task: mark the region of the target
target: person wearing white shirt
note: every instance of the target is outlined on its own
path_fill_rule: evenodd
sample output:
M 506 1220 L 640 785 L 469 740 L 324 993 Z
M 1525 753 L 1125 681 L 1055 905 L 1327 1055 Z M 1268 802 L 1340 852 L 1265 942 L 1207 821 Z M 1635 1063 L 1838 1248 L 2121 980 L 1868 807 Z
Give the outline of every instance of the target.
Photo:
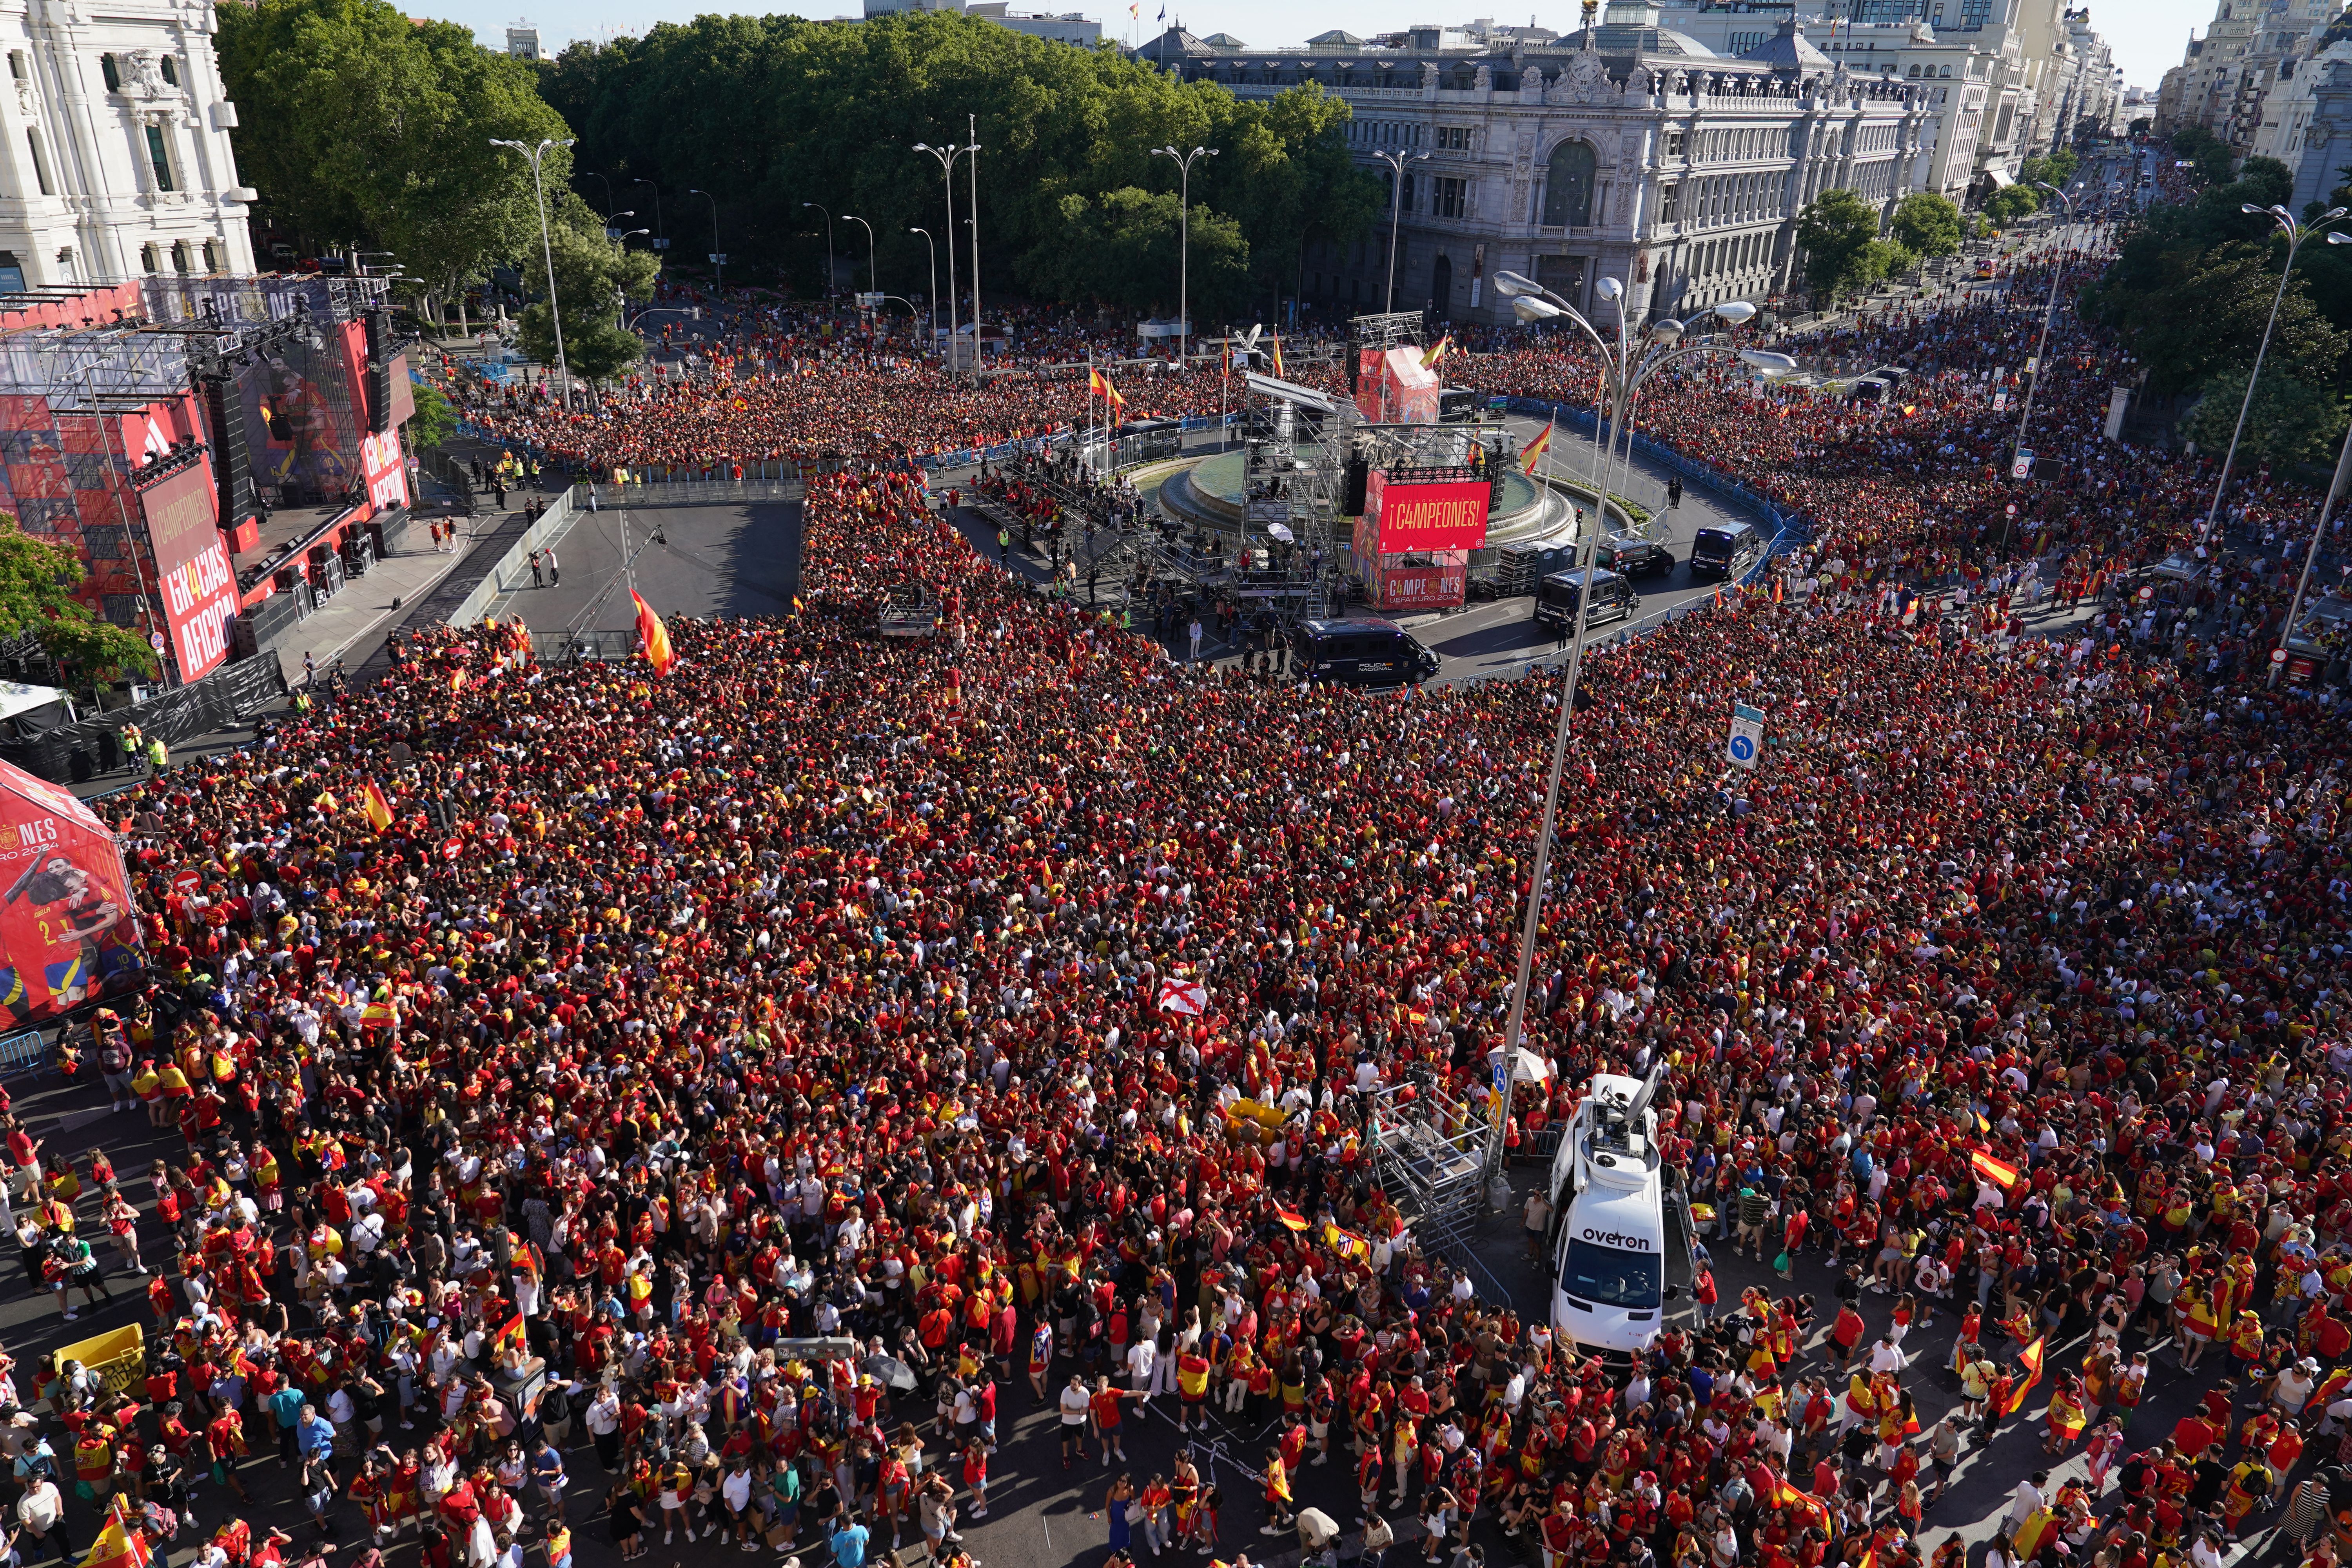
M 1148 1401 L 1159 1356 L 1155 1338 L 1139 1336 L 1127 1350 L 1127 1364 L 1130 1389 Z

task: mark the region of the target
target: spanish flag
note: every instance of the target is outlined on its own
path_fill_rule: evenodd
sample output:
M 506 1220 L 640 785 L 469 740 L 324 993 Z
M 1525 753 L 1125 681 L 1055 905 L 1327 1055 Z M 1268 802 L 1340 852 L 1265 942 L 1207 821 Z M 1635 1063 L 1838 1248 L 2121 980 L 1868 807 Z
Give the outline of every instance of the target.
M 450 693 L 455 694 L 461 690 L 467 683 L 469 672 L 462 667 L 452 672 L 448 683 Z
M 1817 1498 L 1792 1486 L 1784 1478 L 1775 1476 L 1770 1504 L 1776 1507 L 1794 1507 L 1809 1516 L 1814 1522 L 1826 1526 L 1829 1519 L 1828 1510 Z
M 1436 364 L 1452 348 L 1450 333 L 1443 337 L 1437 344 L 1423 354 L 1422 361 L 1423 368 L 1427 369 Z
M 1305 1232 L 1310 1224 L 1305 1217 L 1291 1208 L 1277 1205 L 1275 1213 L 1283 1226 L 1295 1232 Z
M 152 1559 L 152 1550 L 142 1533 L 126 1528 L 123 1500 L 116 1498 L 107 1518 L 85 1558 L 83 1568 L 145 1568 Z
M 2028 1374 L 2015 1384 L 2000 1414 L 2005 1416 L 2015 1414 L 2023 1405 L 2029 1393 L 2041 1380 L 2046 1352 L 2046 1337 L 2037 1337 L 2023 1352 L 2021 1359 Z
M 1522 450 L 1519 460 L 1523 472 L 1532 475 L 1549 452 L 1556 429 L 1556 420 L 1547 425 L 1546 430 Z
M 1972 1170 L 1978 1174 L 2005 1189 L 2012 1187 L 2018 1183 L 2021 1174 L 2017 1168 L 1995 1158 L 1988 1151 L 1979 1150 L 1971 1152 L 1970 1163 Z
M 510 1347 L 520 1349 L 525 1344 L 525 1318 L 518 1310 L 492 1334 L 490 1347 L 494 1353 L 502 1352 Z
M 384 832 L 392 824 L 394 814 L 378 785 L 372 779 L 362 783 L 361 793 L 362 808 L 373 828 L 379 833 Z
M 1098 371 L 1089 369 L 1089 387 L 1092 394 L 1102 397 L 1114 409 L 1124 411 L 1125 400 L 1117 391 L 1109 380 Z
M 665 675 L 676 661 L 676 656 L 665 626 L 651 606 L 633 588 L 632 598 L 635 607 L 637 625 L 645 654 L 656 675 Z
M 1286 374 L 1284 369 L 1278 331 L 1272 335 L 1272 362 L 1276 377 L 1286 377 Z

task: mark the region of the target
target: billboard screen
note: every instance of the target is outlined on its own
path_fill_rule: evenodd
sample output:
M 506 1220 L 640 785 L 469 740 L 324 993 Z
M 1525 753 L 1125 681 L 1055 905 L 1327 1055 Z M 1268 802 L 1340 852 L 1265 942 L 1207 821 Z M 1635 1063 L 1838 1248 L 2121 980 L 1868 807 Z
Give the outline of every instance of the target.
M 140 492 L 153 555 L 159 568 L 167 572 L 188 562 L 219 541 L 215 521 L 215 493 L 204 465 L 197 463 Z
M 0 1026 L 16 1027 L 56 1015 L 129 984 L 142 969 L 138 933 L 121 856 L 111 831 L 69 792 L 0 763 Z
M 1490 493 L 1489 484 L 1477 480 L 1454 480 L 1433 483 L 1391 484 L 1383 472 L 1376 470 L 1368 477 L 1365 517 L 1377 530 L 1378 551 L 1383 554 L 1481 548 L 1485 545 Z
M 317 348 L 299 336 L 277 344 L 237 375 L 236 393 L 243 400 L 247 449 L 256 483 L 264 488 L 273 504 L 287 506 L 330 504 L 362 485 L 359 422 L 351 370 L 340 338 Z
M 1378 607 L 1385 611 L 1397 612 L 1456 607 L 1465 603 L 1466 566 L 1459 563 L 1424 566 L 1383 567 L 1377 575 Z

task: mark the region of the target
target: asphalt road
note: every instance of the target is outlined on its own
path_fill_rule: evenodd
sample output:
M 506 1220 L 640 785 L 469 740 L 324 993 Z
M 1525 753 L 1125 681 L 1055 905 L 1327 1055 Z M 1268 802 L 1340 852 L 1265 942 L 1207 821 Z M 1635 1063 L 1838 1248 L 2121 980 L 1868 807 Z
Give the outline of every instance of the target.
M 561 581 L 511 592 L 491 605 L 488 613 L 501 617 L 520 613 L 536 633 L 628 629 L 635 625 L 629 590 L 632 585 L 664 616 L 754 616 L 789 614 L 799 586 L 802 508 L 796 502 L 604 510 L 583 515 L 555 544 Z

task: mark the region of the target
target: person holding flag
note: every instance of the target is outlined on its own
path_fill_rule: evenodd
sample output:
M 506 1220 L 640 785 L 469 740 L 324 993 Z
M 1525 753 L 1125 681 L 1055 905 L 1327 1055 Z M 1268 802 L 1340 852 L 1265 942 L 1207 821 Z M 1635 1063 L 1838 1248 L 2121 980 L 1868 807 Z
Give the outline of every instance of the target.
M 381 789 L 372 778 L 363 782 L 361 792 L 362 809 L 374 832 L 381 834 L 388 830 L 394 821 L 394 814 Z
M 666 676 L 677 660 L 670 638 L 660 617 L 635 590 L 631 589 L 631 597 L 635 608 L 636 623 L 644 653 L 656 676 Z

